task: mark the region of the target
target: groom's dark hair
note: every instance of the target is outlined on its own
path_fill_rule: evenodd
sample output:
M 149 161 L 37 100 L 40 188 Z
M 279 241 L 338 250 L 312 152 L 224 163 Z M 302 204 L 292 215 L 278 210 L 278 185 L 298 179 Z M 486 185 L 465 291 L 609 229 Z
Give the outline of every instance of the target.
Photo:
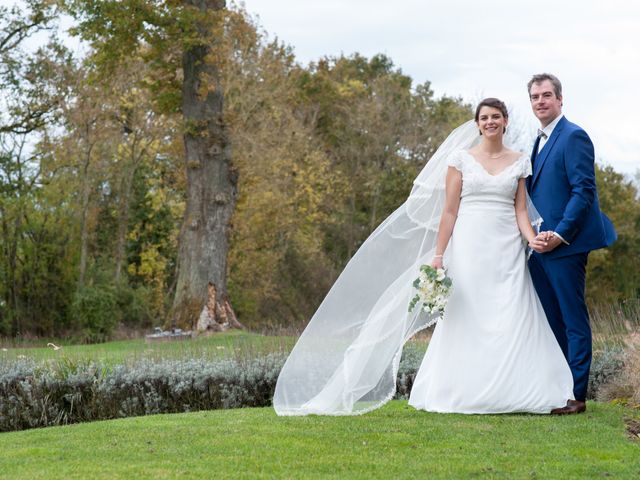
M 541 74 L 535 74 L 527 84 L 528 92 L 530 94 L 532 85 L 541 83 L 546 80 L 549 80 L 552 84 L 557 98 L 562 98 L 562 86 L 560 80 L 555 76 L 546 72 Z

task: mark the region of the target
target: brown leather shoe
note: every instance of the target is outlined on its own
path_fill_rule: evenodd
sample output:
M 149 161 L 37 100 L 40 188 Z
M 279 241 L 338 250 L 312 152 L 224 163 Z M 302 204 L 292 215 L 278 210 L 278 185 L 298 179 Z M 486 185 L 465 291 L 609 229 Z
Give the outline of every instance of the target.
M 560 415 L 575 414 L 582 413 L 586 411 L 586 404 L 584 401 L 574 400 L 568 400 L 566 406 L 554 409 L 550 413 L 554 415 Z

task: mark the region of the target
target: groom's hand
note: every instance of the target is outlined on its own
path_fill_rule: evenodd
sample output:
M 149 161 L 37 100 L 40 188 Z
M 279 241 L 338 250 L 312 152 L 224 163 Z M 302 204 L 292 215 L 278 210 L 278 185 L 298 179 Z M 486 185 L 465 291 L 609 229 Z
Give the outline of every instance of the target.
M 562 240 L 557 236 L 552 233 L 554 232 L 548 232 L 550 235 L 548 240 L 547 243 L 548 244 L 545 251 L 549 252 L 553 250 L 562 244 Z
M 531 248 L 535 251 L 539 253 L 544 253 L 549 252 L 553 250 L 559 246 L 563 241 L 551 231 L 547 231 L 545 232 L 540 232 L 529 244 Z

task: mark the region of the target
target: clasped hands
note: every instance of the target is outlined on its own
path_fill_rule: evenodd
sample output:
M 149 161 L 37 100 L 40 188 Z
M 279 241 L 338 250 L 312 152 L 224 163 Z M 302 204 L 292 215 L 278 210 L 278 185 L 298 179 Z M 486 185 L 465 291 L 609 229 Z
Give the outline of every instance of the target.
M 558 236 L 554 235 L 554 231 L 545 231 L 541 232 L 529 242 L 529 247 L 533 250 L 539 253 L 544 253 L 552 251 L 562 243 L 562 240 Z

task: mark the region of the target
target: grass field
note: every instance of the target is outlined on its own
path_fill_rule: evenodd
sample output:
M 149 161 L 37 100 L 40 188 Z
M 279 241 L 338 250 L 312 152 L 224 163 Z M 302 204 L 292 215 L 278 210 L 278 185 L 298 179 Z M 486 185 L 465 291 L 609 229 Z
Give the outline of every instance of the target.
M 248 356 L 275 351 L 280 352 L 289 352 L 296 342 L 296 336 L 266 335 L 245 331 L 230 331 L 205 337 L 200 337 L 190 340 L 161 343 L 146 343 L 143 338 L 86 345 L 69 345 L 65 340 L 51 339 L 0 339 L 0 360 L 10 361 L 23 356 L 37 361 L 64 358 L 74 361 L 92 361 L 108 364 L 118 364 L 145 358 L 153 359 L 216 358 L 235 355 Z M 591 315 L 594 351 L 615 347 L 625 347 L 629 333 L 640 331 L 640 302 L 630 302 L 626 307 L 606 308 L 593 311 Z M 409 341 L 425 350 L 431 334 L 429 330 Z M 63 347 L 58 351 L 46 345 L 50 342 Z
M 443 415 L 416 411 L 404 401 L 393 401 L 377 411 L 357 417 L 277 417 L 271 408 L 225 410 L 132 418 L 0 434 L 0 479 L 51 479 L 270 478 L 321 478 L 352 479 L 387 478 L 464 478 L 547 479 L 640 478 L 640 441 L 631 439 L 625 430 L 625 420 L 638 414 L 619 406 L 589 402 L 587 414 L 564 417 L 525 415 Z
M 0 479 L 50 479 L 265 478 L 437 478 L 538 478 L 543 479 L 640 478 L 640 438 L 628 432 L 640 430 L 640 411 L 618 405 L 590 402 L 587 414 L 567 417 L 524 415 L 442 415 L 416 411 L 404 401 L 393 401 L 380 409 L 363 416 L 278 418 L 271 408 L 223 410 L 130 418 L 0 434 Z M 49 340 L 32 341 L 28 344 L 0 341 L 0 361 L 10 362 L 22 357 L 44 362 L 53 360 L 90 361 L 114 365 L 144 359 L 220 358 L 230 356 L 247 358 L 274 351 L 287 352 L 293 347 L 296 337 L 259 335 L 255 333 L 233 331 L 186 341 L 148 344 L 142 339 L 118 341 L 92 345 L 70 345 L 53 340 L 63 348 L 55 350 L 45 345 Z M 629 328 L 624 325 L 595 339 L 594 345 L 623 344 Z M 411 341 L 420 349 L 427 348 L 428 334 Z
M 159 343 L 147 343 L 143 338 L 86 345 L 69 345 L 65 340 L 51 339 L 0 339 L 0 360 L 10 361 L 23 356 L 37 361 L 64 358 L 74 361 L 92 361 L 108 364 L 118 364 L 145 358 L 155 359 L 216 358 L 227 356 L 252 356 L 274 351 L 281 352 L 289 352 L 295 343 L 297 336 L 266 335 L 245 331 L 231 331 L 196 338 L 190 340 Z M 624 347 L 629 334 L 640 330 L 640 302 L 629 302 L 624 306 L 601 308 L 591 312 L 594 351 L 617 346 Z M 409 341 L 422 349 L 426 349 L 431 331 L 426 331 Z M 63 347 L 58 351 L 46 345 L 50 342 Z
M 80 361 L 94 361 L 106 364 L 116 364 L 146 358 L 156 359 L 209 358 L 238 355 L 253 355 L 273 351 L 289 351 L 295 343 L 294 337 L 260 335 L 260 334 L 236 330 L 192 339 L 167 342 L 146 343 L 144 339 L 136 339 L 85 345 L 68 345 L 62 340 L 48 340 L 32 341 L 29 346 L 7 342 L 0 342 L 0 360 L 10 361 L 22 357 L 30 358 L 37 361 L 63 358 Z M 56 350 L 46 345 L 51 341 L 62 348 Z

